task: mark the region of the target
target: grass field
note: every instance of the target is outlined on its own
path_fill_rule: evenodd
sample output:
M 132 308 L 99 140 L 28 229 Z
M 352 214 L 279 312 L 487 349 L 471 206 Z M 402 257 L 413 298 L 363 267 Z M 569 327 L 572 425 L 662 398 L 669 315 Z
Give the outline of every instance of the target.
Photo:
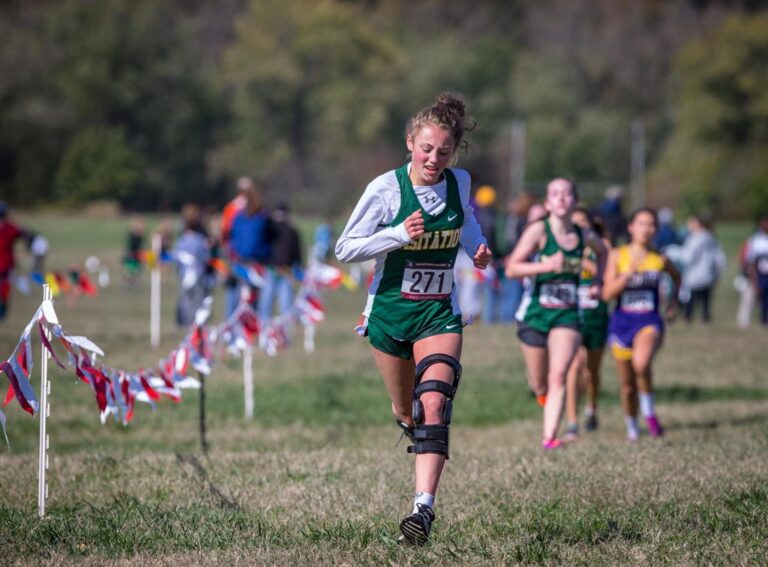
M 37 520 L 37 422 L 12 403 L 7 410 L 12 452 L 0 451 L 0 555 L 3 564 L 378 564 L 709 564 L 764 565 L 768 556 L 768 382 L 765 368 L 768 331 L 736 329 L 732 263 L 717 296 L 714 325 L 672 325 L 656 367 L 659 413 L 669 432 L 663 440 L 626 445 L 612 361 L 605 360 L 600 429 L 562 451 L 546 455 L 539 450 L 540 411 L 527 392 L 522 361 L 513 328 L 474 325 L 465 330 L 464 379 L 456 403 L 450 460 L 438 495 L 432 544 L 420 549 L 397 546 L 397 521 L 411 505 L 412 463 L 390 418 L 388 401 L 365 343 L 350 332 L 364 295 L 340 291 L 327 295 L 328 320 L 318 328 L 316 353 L 307 355 L 297 346 L 272 359 L 256 356 L 256 415 L 253 421 L 244 420 L 241 363 L 231 359 L 217 366 L 208 382 L 209 457 L 198 454 L 198 393 L 187 391 L 181 404 L 162 403 L 155 412 L 141 405 L 128 428 L 111 422 L 101 427 L 93 395 L 74 375 L 52 371 L 48 516 Z M 62 324 L 70 333 L 87 335 L 104 349 L 108 365 L 129 370 L 151 365 L 177 344 L 183 333 L 171 327 L 176 280 L 170 272 L 164 282 L 163 346 L 153 352 L 148 340 L 148 277 L 134 290 L 121 289 L 118 269 L 126 222 L 72 217 L 37 216 L 25 219 L 47 234 L 55 250 L 49 265 L 60 268 L 94 253 L 113 266 L 113 283 L 96 298 L 59 299 L 55 304 Z M 0 325 L 0 357 L 8 356 L 40 298 L 14 295 L 10 318 Z M 750 227 L 721 226 L 720 235 L 731 253 Z

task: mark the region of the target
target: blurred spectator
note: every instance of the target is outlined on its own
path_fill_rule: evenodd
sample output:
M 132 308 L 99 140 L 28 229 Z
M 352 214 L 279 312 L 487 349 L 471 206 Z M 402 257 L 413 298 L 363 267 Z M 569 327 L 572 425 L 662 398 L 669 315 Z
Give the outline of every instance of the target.
M 474 199 L 476 205 L 475 212 L 475 216 L 478 222 L 491 250 L 498 250 L 496 235 L 497 219 L 497 213 L 495 208 L 496 198 L 496 190 L 491 185 L 483 185 L 477 189 Z
M 482 298 L 483 304 L 482 317 L 485 324 L 492 324 L 499 321 L 501 298 L 500 274 L 503 270 L 502 258 L 497 256 L 487 271 L 479 271 L 476 275 L 478 282 L 482 289 Z M 483 185 L 477 189 L 474 196 L 475 206 L 475 216 L 487 241 L 489 248 L 494 252 L 498 250 L 496 233 L 497 229 L 496 192 L 495 188 L 489 185 Z
M 323 262 L 327 261 L 328 258 L 333 247 L 333 236 L 332 227 L 329 222 L 322 222 L 316 226 L 314 233 L 314 240 L 311 255 L 311 259 L 316 261 Z
M 702 320 L 708 323 L 711 319 L 710 305 L 712 292 L 720 275 L 725 267 L 726 260 L 723 250 L 711 232 L 711 217 L 709 213 L 700 213 L 689 217 L 687 221 L 688 235 L 679 253 L 679 258 L 683 268 L 680 298 L 684 305 L 684 314 L 687 322 L 691 323 L 696 305 L 701 303 L 702 315 Z
M 174 223 L 172 219 L 168 218 L 163 218 L 154 231 L 152 235 L 152 248 L 154 252 L 154 245 L 155 238 L 159 238 L 159 254 L 155 261 L 159 263 L 166 261 L 170 259 L 170 252 L 173 246 L 174 234 Z M 206 231 L 200 222 L 198 230 Z
M 659 208 L 657 215 L 658 221 L 658 226 L 656 234 L 653 241 L 653 247 L 658 251 L 663 253 L 666 248 L 671 245 L 679 245 L 681 242 L 674 224 L 674 214 L 671 208 L 667 207 Z
M 768 213 L 762 213 L 758 219 L 758 230 L 749 240 L 747 245 L 746 256 L 747 266 L 749 273 L 749 277 L 761 306 L 760 311 L 760 319 L 762 324 L 768 326 Z
M 228 245 L 233 222 L 238 213 L 244 209 L 247 201 L 246 193 L 250 190 L 256 188 L 253 181 L 250 177 L 244 176 L 238 179 L 236 185 L 236 195 L 230 202 L 226 204 L 222 212 L 221 217 L 220 240 L 225 246 Z
M 129 222 L 129 229 L 126 244 L 126 251 L 123 259 L 124 273 L 123 282 L 124 286 L 131 287 L 135 286 L 137 278 L 143 266 L 143 252 L 146 227 L 142 218 L 138 216 L 133 216 Z
M 255 189 L 255 185 L 251 177 L 243 176 L 236 181 L 236 196 L 224 206 L 221 217 L 219 236 L 220 251 L 223 258 L 233 258 L 231 247 L 231 236 L 232 226 L 235 218 L 246 206 L 248 192 Z M 230 272 L 225 281 L 225 310 L 227 317 L 233 312 L 239 302 L 239 284 L 237 278 Z
M 499 251 L 498 257 L 504 259 L 515 247 L 527 223 L 528 212 L 532 205 L 536 202 L 536 198 L 530 193 L 520 193 L 508 202 L 507 213 L 504 222 L 504 249 Z M 521 301 L 523 292 L 523 281 L 515 278 L 507 278 L 501 269 L 501 297 L 500 320 L 502 324 L 512 324 L 515 320 L 515 314 Z
M 271 318 L 274 312 L 274 304 L 277 300 L 278 315 L 288 311 L 293 302 L 293 283 L 295 279 L 295 274 L 301 267 L 301 245 L 299 233 L 289 219 L 289 210 L 287 204 L 279 204 L 272 215 L 272 228 L 274 232 L 269 263 L 271 268 L 266 277 L 266 285 L 262 291 L 259 306 L 260 315 L 264 318 Z
M 182 216 L 184 226 L 183 231 L 176 241 L 173 250 L 173 256 L 177 265 L 180 287 L 176 310 L 176 322 L 179 327 L 189 327 L 194 321 L 195 313 L 202 304 L 207 292 L 206 271 L 210 256 L 209 242 L 203 222 L 201 210 L 195 205 L 188 204 L 183 207 Z
M 483 306 L 482 287 L 476 269 L 472 260 L 460 246 L 454 264 L 455 283 L 458 301 L 463 320 L 466 321 L 474 321 L 483 312 Z
M 264 204 L 262 191 L 255 184 L 249 186 L 244 192 L 246 203 L 244 208 L 235 215 L 231 227 L 229 241 L 229 253 L 231 261 L 247 264 L 255 264 L 265 265 L 270 259 L 273 234 L 272 223 Z M 240 299 L 239 285 L 227 290 L 227 316 L 234 312 Z M 250 284 L 250 300 L 253 304 L 258 305 L 259 288 Z
M 524 229 L 527 223 L 527 215 L 530 208 L 536 201 L 536 197 L 529 193 L 522 193 L 517 195 L 508 202 L 506 215 L 504 222 L 504 249 L 499 251 L 501 255 L 505 256 L 512 252 Z
M 617 242 L 627 240 L 627 221 L 622 209 L 622 205 L 623 187 L 614 184 L 606 189 L 604 199 L 599 206 L 598 213 L 605 224 L 612 246 L 616 246 Z
M 33 264 L 30 272 L 41 274 L 45 273 L 45 262 L 49 249 L 49 242 L 43 235 L 35 235 L 31 239 L 29 248 L 33 258 Z
M 740 296 L 737 314 L 737 325 L 742 329 L 750 327 L 752 311 L 754 306 L 756 290 L 749 277 L 750 274 L 749 263 L 747 259 L 747 254 L 751 237 L 743 241 L 739 249 L 738 256 L 738 271 L 734 281 L 734 288 L 738 291 Z
M 0 201 L 0 320 L 4 319 L 8 311 L 11 288 L 11 281 L 15 264 L 15 243 L 20 239 L 26 238 L 28 242 L 34 238 L 32 234 L 18 226 L 9 219 L 7 206 L 4 202 Z
M 207 222 L 209 251 L 210 255 L 205 275 L 206 289 L 206 296 L 214 293 L 215 289 L 219 282 L 219 277 L 223 270 L 223 260 L 220 231 L 221 229 L 221 216 L 216 214 L 208 218 Z

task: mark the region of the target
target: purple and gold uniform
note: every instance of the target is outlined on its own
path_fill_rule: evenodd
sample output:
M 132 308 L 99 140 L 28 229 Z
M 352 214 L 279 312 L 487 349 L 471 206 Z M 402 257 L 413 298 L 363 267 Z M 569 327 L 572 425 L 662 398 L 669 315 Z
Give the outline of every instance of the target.
M 659 311 L 659 286 L 665 265 L 664 257 L 656 252 L 648 251 L 636 272 L 630 277 L 624 290 L 619 296 L 616 308 L 611 317 L 608 329 L 609 336 L 608 340 L 615 358 L 619 360 L 631 360 L 633 340 L 638 333 L 653 331 L 663 335 L 664 323 Z M 628 244 L 618 248 L 616 270 L 618 275 L 629 273 L 632 259 Z

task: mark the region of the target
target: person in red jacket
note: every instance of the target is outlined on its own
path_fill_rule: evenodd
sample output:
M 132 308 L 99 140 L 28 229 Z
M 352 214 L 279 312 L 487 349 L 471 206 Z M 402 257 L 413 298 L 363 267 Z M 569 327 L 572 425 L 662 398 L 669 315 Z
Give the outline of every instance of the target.
M 32 235 L 9 220 L 7 206 L 4 202 L 0 202 L 0 320 L 4 319 L 7 313 L 9 297 L 10 296 L 12 272 L 15 266 L 15 262 L 14 247 L 17 240 L 24 238 L 30 241 Z

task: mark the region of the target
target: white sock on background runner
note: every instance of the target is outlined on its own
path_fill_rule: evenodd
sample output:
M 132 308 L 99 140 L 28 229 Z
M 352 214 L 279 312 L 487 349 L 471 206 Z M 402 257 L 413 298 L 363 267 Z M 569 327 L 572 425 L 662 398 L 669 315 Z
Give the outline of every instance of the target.
M 636 417 L 630 416 L 624 416 L 625 423 L 627 428 L 627 434 L 628 438 L 634 440 L 639 437 L 639 431 Z
M 640 408 L 642 415 L 647 418 L 655 415 L 655 411 L 654 396 L 652 393 L 642 393 L 641 391 L 638 395 Z
M 413 509 L 413 513 L 418 513 L 418 504 L 422 504 L 428 506 L 429 508 L 433 508 L 435 497 L 434 495 L 424 492 L 417 492 L 414 499 Z

